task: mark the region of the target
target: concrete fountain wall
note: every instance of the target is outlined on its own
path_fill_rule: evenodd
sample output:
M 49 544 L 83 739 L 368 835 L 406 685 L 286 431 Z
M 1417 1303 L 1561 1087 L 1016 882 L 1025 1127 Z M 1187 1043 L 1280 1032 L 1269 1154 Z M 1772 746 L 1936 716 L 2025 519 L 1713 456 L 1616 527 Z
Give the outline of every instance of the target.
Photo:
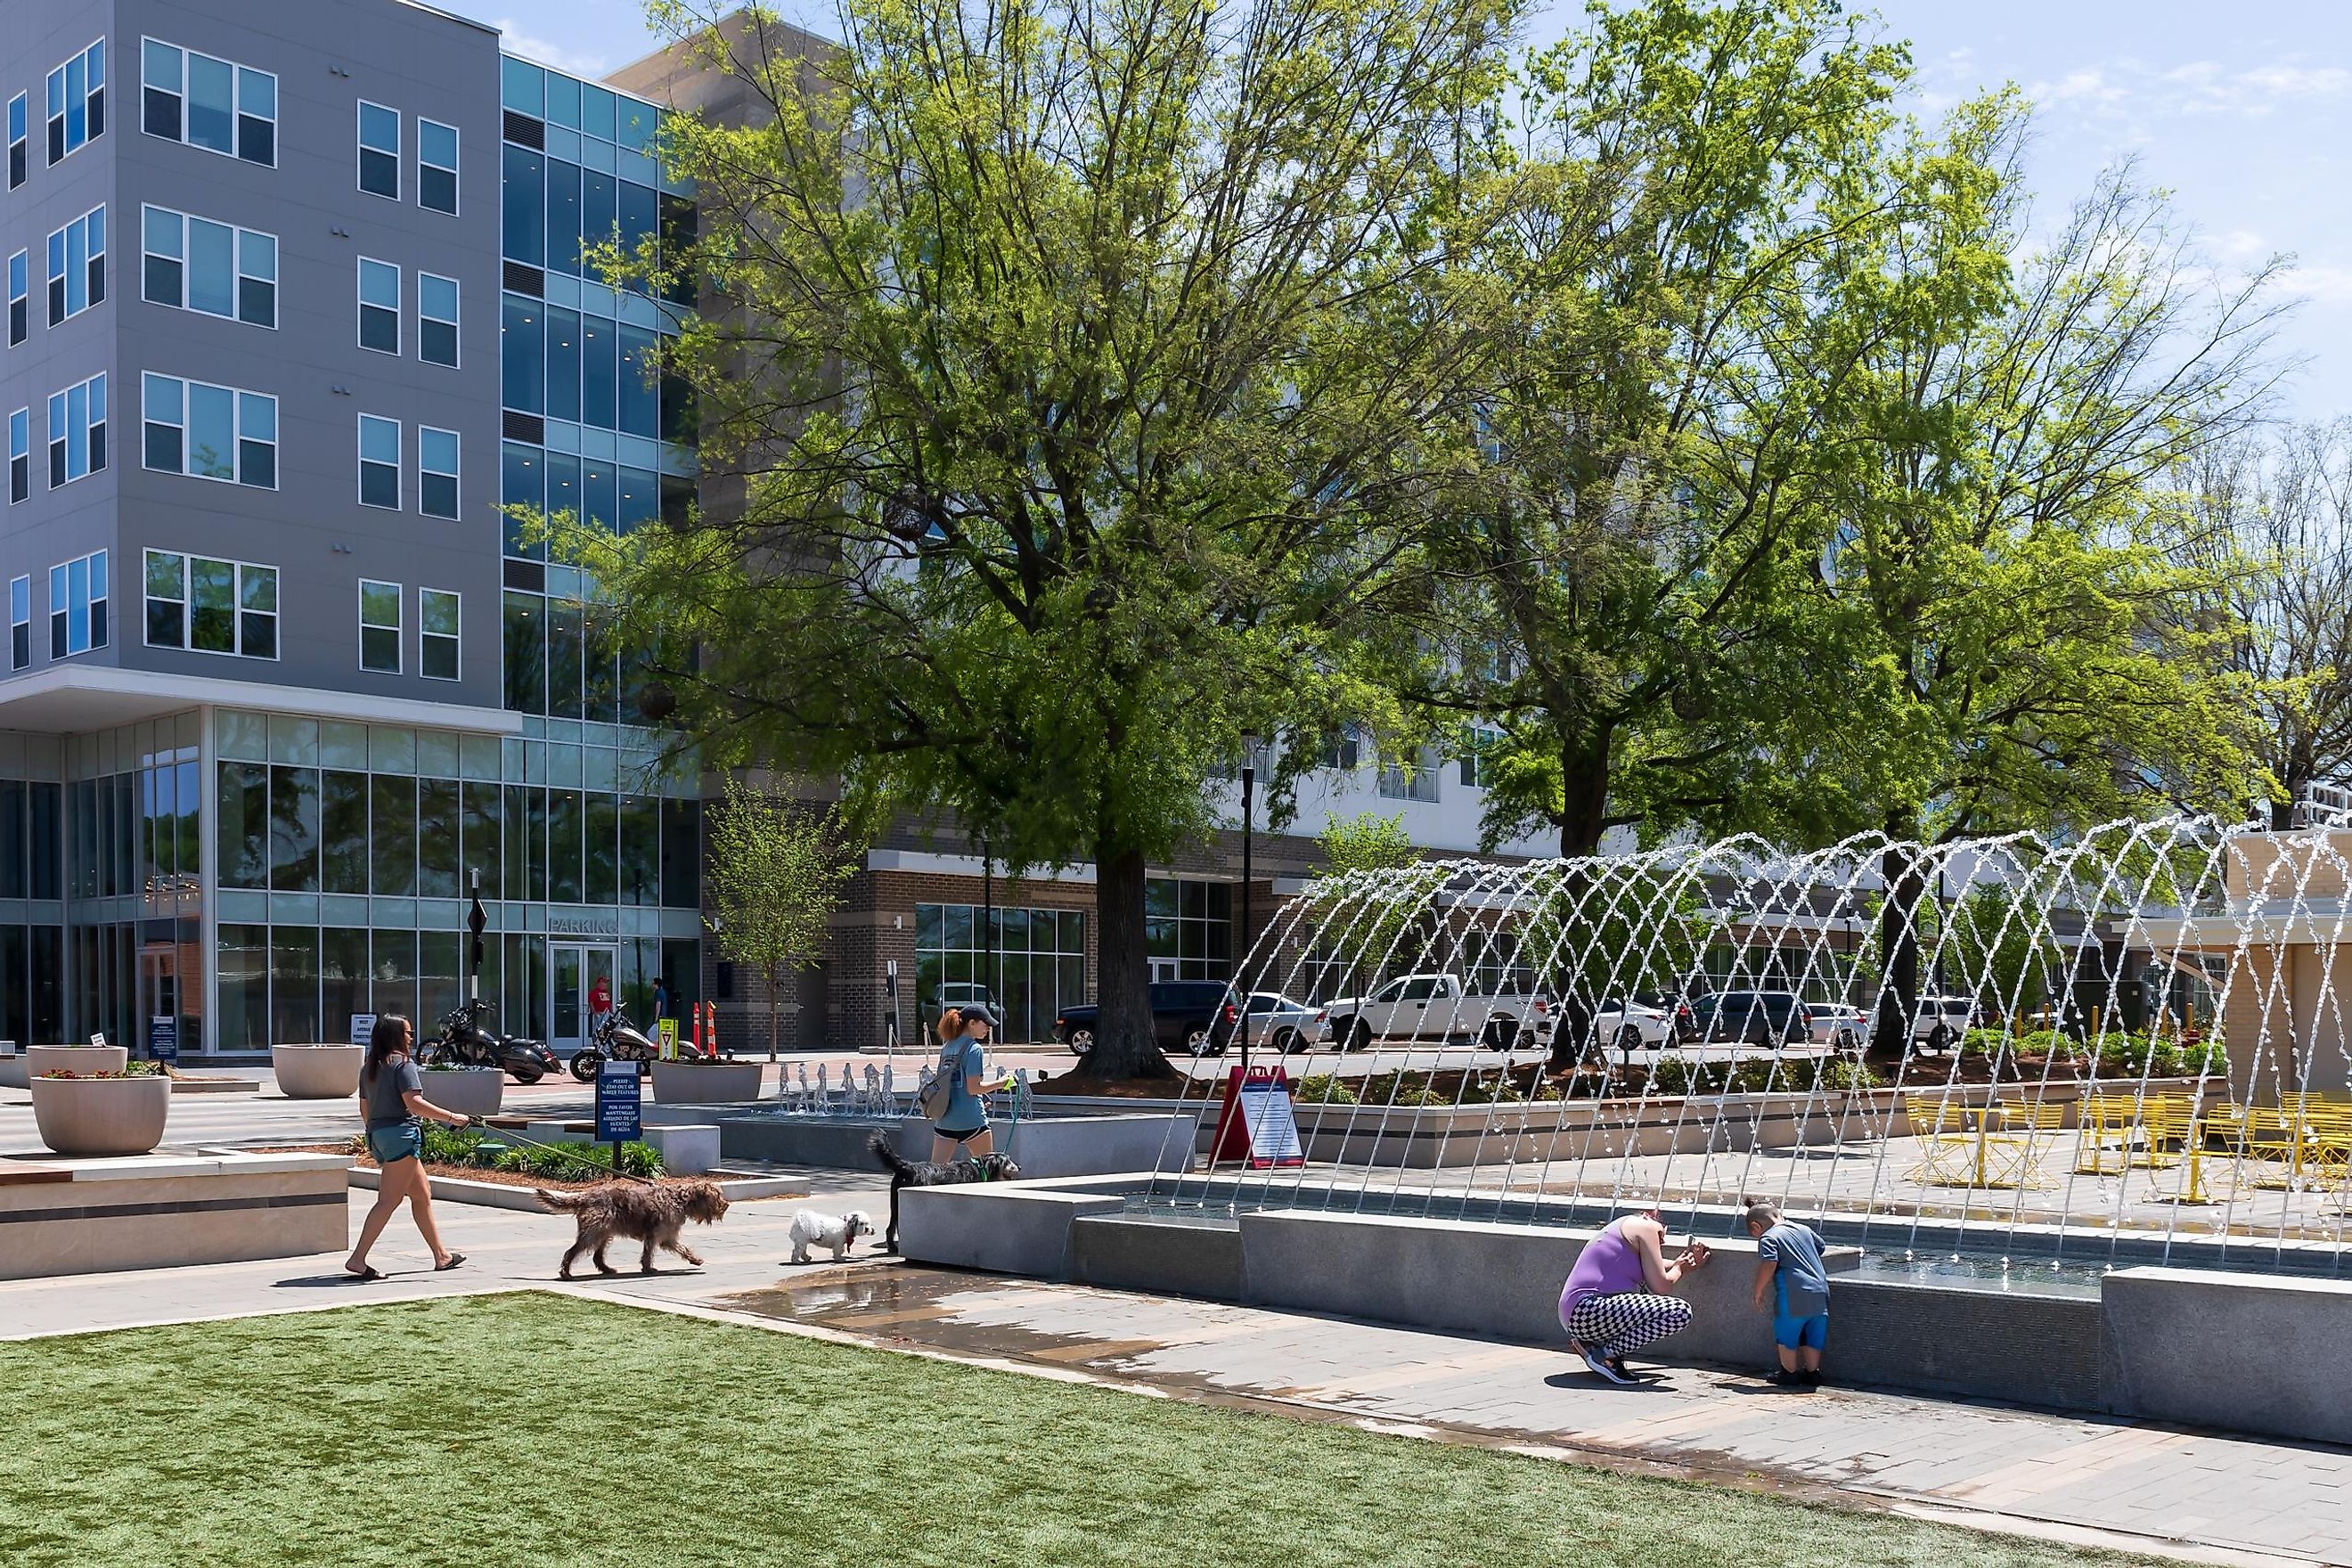
M 1832 1248 L 1831 1365 L 1841 1381 L 2342 1443 L 2352 1437 L 2352 1282 L 2147 1266 L 2107 1274 L 2097 1295 L 1955 1287 L 1860 1276 L 1855 1248 Z M 1244 1211 L 1224 1225 L 1132 1212 L 1135 1176 L 911 1189 L 901 1194 L 901 1249 L 909 1260 L 1120 1289 L 1254 1304 L 1567 1347 L 1556 1313 L 1559 1290 L 1593 1228 L 1291 1210 Z M 1717 1258 L 1685 1288 L 1698 1312 L 1691 1328 L 1657 1347 L 1660 1357 L 1764 1370 L 1772 1364 L 1769 1318 L 1749 1309 L 1755 1257 L 1752 1242 L 1708 1239 Z

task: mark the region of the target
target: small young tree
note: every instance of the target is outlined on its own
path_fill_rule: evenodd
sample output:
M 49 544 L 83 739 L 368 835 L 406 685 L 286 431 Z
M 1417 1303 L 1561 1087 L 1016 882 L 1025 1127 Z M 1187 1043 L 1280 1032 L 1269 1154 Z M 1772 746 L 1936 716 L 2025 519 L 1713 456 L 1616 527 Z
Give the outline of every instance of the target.
M 1387 816 L 1369 812 L 1350 817 L 1332 818 L 1318 839 L 1323 863 L 1310 888 L 1318 923 L 1317 957 L 1345 967 L 1339 989 L 1349 994 L 1377 985 L 1382 969 L 1412 925 L 1431 910 L 1431 898 L 1444 880 L 1444 869 L 1422 860 L 1403 826 L 1402 815 Z
M 724 802 L 709 817 L 706 878 L 715 914 L 709 923 L 730 960 L 756 968 L 767 977 L 769 988 L 769 1060 L 777 1056 L 779 996 L 786 971 L 814 967 L 823 951 L 829 918 L 840 903 L 856 863 L 845 855 L 831 811 L 763 795 L 730 776 Z

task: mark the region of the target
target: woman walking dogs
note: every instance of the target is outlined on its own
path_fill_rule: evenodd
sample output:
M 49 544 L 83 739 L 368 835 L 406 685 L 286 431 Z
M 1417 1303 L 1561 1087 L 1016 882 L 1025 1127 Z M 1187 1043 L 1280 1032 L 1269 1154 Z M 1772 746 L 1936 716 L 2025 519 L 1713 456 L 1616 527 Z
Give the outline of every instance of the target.
M 941 1016 L 936 1028 L 943 1046 L 937 1069 L 940 1078 L 952 1080 L 947 1102 L 934 1119 L 931 1162 L 943 1164 L 961 1152 L 976 1159 L 992 1153 L 992 1133 L 982 1096 L 1003 1089 L 1011 1079 L 982 1080 L 985 1067 L 983 1048 L 992 1031 L 993 1017 L 984 1005 L 975 1004 L 960 1009 L 949 1008 Z
M 1664 1256 L 1664 1228 L 1654 1207 L 1614 1220 L 1583 1247 L 1566 1282 L 1559 1308 L 1562 1324 L 1589 1368 L 1611 1383 L 1632 1385 L 1633 1382 L 1622 1357 L 1688 1326 L 1694 1315 L 1691 1304 L 1671 1293 L 1693 1271 L 1708 1262 L 1710 1250 L 1696 1239 L 1670 1263 Z
M 381 1173 L 377 1200 L 363 1222 L 358 1243 L 344 1267 L 357 1280 L 373 1281 L 383 1276 L 367 1261 L 368 1255 L 404 1198 L 410 1202 L 416 1226 L 434 1257 L 436 1272 L 454 1268 L 466 1261 L 463 1254 L 450 1252 L 442 1246 L 433 1215 L 429 1182 L 421 1162 L 423 1118 L 467 1127 L 478 1120 L 436 1107 L 424 1097 L 420 1072 L 412 1057 L 413 1028 L 408 1018 L 393 1013 L 376 1018 L 361 1079 L 366 1141 Z

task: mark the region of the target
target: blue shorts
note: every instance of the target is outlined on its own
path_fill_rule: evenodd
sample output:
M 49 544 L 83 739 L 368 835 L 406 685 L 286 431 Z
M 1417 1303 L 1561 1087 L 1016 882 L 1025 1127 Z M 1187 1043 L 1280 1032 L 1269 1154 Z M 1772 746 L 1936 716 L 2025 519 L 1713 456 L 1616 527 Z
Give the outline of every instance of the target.
M 1776 1310 L 1774 1317 L 1774 1339 L 1777 1345 L 1790 1349 L 1809 1348 L 1818 1351 L 1824 1349 L 1829 1319 L 1826 1312 L 1802 1317 L 1791 1317 Z
M 420 1156 L 422 1150 L 422 1128 L 419 1122 L 413 1121 L 373 1127 L 367 1130 L 366 1138 L 370 1152 L 380 1168 L 402 1159 Z

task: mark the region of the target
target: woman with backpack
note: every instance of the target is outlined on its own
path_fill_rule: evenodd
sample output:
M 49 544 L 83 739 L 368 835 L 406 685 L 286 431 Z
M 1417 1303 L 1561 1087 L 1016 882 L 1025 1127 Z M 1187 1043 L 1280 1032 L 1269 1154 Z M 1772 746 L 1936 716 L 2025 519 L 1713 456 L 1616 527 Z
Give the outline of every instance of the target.
M 932 1085 L 925 1091 L 921 1109 L 933 1123 L 932 1163 L 945 1163 L 961 1153 L 979 1158 L 993 1152 L 992 1131 L 982 1096 L 1004 1088 L 1011 1079 L 983 1079 L 985 1046 L 992 1031 L 994 1019 L 985 1005 L 975 1004 L 947 1009 L 936 1027 L 942 1047 Z

